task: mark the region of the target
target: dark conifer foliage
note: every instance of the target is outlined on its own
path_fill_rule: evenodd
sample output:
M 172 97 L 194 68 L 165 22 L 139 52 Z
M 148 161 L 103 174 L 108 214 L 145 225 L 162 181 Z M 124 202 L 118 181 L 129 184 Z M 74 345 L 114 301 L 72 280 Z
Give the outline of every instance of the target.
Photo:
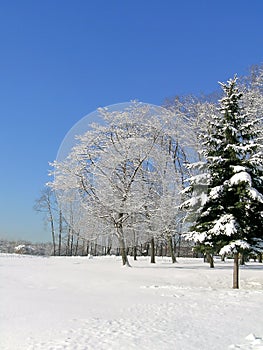
M 202 153 L 204 161 L 191 166 L 202 170 L 201 174 L 196 175 L 191 178 L 189 188 L 193 195 L 191 199 L 185 202 L 185 206 L 192 210 L 199 206 L 199 210 L 196 221 L 187 237 L 192 239 L 203 247 L 207 247 L 208 251 L 237 254 L 247 251 L 261 251 L 263 246 L 263 167 L 262 145 L 258 141 L 258 129 L 254 126 L 258 119 L 254 117 L 253 113 L 245 112 L 243 105 L 242 93 L 238 90 L 236 77 L 221 85 L 224 95 L 220 101 L 220 107 L 217 113 L 210 118 L 207 132 L 201 135 L 203 149 Z M 200 188 L 204 188 L 204 178 L 206 182 L 207 194 L 200 193 Z M 199 192 L 195 189 L 199 188 Z

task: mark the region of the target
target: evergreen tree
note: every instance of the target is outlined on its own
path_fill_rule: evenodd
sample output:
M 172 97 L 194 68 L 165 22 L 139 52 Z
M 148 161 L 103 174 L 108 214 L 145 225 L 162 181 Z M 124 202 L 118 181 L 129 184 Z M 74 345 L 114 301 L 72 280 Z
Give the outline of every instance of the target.
M 237 77 L 221 85 L 225 96 L 220 101 L 219 113 L 212 116 L 208 125 L 208 133 L 201 135 L 203 149 L 202 151 L 205 161 L 192 165 L 192 168 L 202 168 L 206 167 L 206 171 L 191 177 L 189 189 L 192 193 L 192 198 L 185 202 L 185 206 L 190 208 L 190 212 L 197 211 L 197 217 L 195 222 L 187 236 L 188 239 L 192 239 L 201 247 L 207 247 L 210 252 L 230 253 L 234 254 L 234 265 L 233 288 L 238 288 L 238 257 L 240 253 L 252 251 L 261 252 L 263 247 L 263 234 L 262 230 L 263 222 L 263 157 L 262 146 L 257 141 L 257 132 L 255 126 L 255 119 L 251 113 L 244 113 L 242 96 L 237 87 Z M 205 185 L 207 189 L 205 197 L 203 190 Z

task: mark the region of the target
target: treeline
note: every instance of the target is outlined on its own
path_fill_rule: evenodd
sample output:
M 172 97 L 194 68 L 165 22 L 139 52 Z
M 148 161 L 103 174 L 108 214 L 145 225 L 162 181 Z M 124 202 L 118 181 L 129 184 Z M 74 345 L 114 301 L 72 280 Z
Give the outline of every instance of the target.
M 52 255 L 52 244 L 48 242 L 46 243 L 34 243 L 29 241 L 23 240 L 14 240 L 0 239 L 0 253 L 13 254 L 15 253 L 20 254 L 26 254 L 44 256 L 48 256 Z
M 88 234 L 82 236 L 74 231 L 74 227 L 71 227 L 65 219 L 56 199 L 55 192 L 49 188 L 45 188 L 42 192 L 41 196 L 36 201 L 34 209 L 42 215 L 46 226 L 51 234 L 52 242 L 48 244 L 48 255 L 59 256 L 84 256 L 91 255 L 95 256 L 112 255 L 121 255 L 121 251 L 115 236 L 101 235 L 98 234 L 90 240 Z M 126 246 L 126 254 L 132 256 L 135 260 L 137 256 L 147 256 L 151 257 L 151 261 L 155 262 L 155 256 L 165 256 L 172 257 L 175 261 L 177 257 L 193 257 L 202 256 L 198 252 L 194 251 L 192 242 L 185 240 L 182 234 L 178 234 L 173 236 L 172 245 L 172 254 L 171 247 L 165 237 L 161 236 L 147 240 L 138 244 L 134 243 Z M 13 245 L 24 244 L 33 245 L 29 242 L 18 241 L 20 242 L 12 242 Z M 90 227 L 90 232 L 94 231 Z M 89 227 L 88 222 L 86 227 Z

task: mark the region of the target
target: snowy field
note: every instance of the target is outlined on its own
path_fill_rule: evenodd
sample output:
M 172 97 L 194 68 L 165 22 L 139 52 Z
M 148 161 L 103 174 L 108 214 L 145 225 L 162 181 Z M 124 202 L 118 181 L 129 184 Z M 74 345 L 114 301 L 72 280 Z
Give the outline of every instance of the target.
M 0 350 L 17 350 L 21 349 L 32 350 L 67 349 L 82 350 L 86 349 L 99 350 L 158 349 L 162 350 L 263 349 L 263 265 L 251 262 L 240 269 L 240 290 L 232 290 L 232 261 L 223 262 L 217 261 L 215 269 L 211 269 L 199 259 L 179 259 L 177 264 L 172 265 L 168 258 L 158 259 L 155 265 L 149 263 L 149 258 L 141 258 L 138 262 L 131 261 L 133 268 L 122 267 L 120 259 L 115 257 L 93 258 L 79 258 L 53 257 L 47 258 L 0 254 Z

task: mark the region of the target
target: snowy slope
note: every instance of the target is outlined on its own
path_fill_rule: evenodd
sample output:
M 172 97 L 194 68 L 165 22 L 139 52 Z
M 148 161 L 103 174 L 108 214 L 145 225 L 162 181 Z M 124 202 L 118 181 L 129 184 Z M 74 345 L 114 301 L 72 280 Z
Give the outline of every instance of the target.
M 9 350 L 92 349 L 154 349 L 198 350 L 227 349 L 263 349 L 263 324 L 262 320 L 263 298 L 263 266 L 253 262 L 241 269 L 241 290 L 232 290 L 232 261 L 224 263 L 217 261 L 215 269 L 211 269 L 199 259 L 181 259 L 173 266 L 168 259 L 158 259 L 155 265 L 149 264 L 148 258 L 143 258 L 136 262 L 132 262 L 133 268 L 122 267 L 119 258 L 112 257 L 98 258 L 44 258 L 1 254 L 0 259 L 0 350 Z

